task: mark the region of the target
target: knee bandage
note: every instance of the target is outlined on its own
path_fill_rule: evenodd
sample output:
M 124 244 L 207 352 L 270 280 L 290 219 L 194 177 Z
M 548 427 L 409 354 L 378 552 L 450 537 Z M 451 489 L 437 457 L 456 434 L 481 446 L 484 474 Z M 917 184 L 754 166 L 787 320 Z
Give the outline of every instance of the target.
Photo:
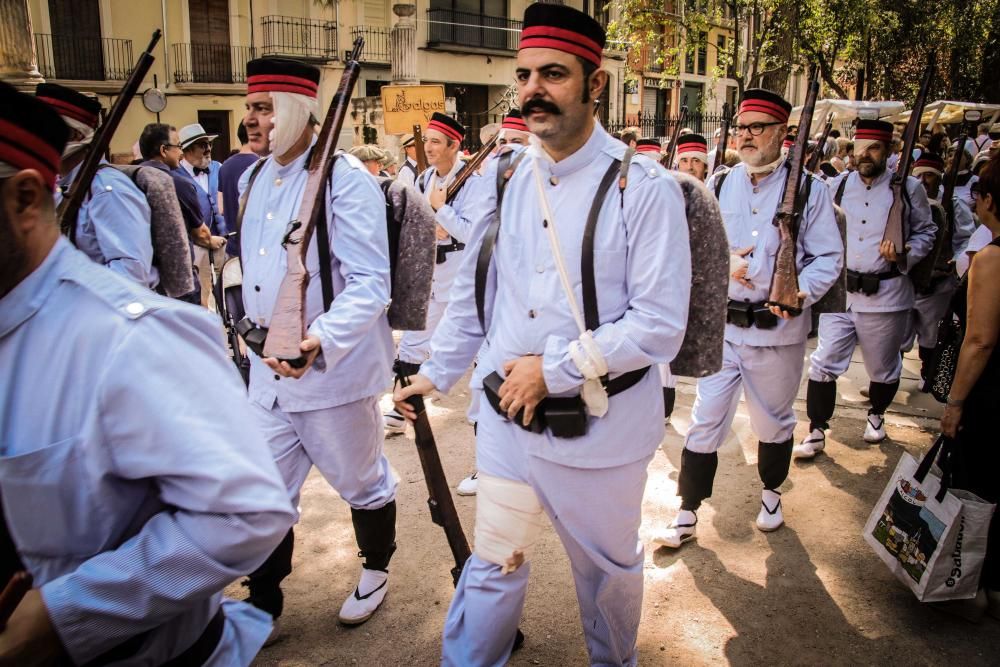
M 480 474 L 478 478 L 475 541 L 475 552 L 482 560 L 501 566 L 503 574 L 511 573 L 527 561 L 544 525 L 543 509 L 531 485 L 506 479 Z

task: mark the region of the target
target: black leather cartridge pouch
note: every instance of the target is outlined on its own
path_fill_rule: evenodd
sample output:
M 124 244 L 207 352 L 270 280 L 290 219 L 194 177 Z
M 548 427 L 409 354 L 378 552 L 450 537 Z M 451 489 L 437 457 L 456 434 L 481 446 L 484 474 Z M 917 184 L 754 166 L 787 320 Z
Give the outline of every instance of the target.
M 258 357 L 262 358 L 265 356 L 263 350 L 267 335 L 268 330 L 255 324 L 249 317 L 245 317 L 236 324 L 236 331 L 243 339 L 249 349 L 253 351 Z
M 754 304 L 752 308 L 752 313 L 755 326 L 759 329 L 765 330 L 775 328 L 778 323 L 778 318 L 765 304 Z
M 563 438 L 573 438 L 582 436 L 587 433 L 588 417 L 585 405 L 580 395 L 570 397 L 547 397 L 539 407 L 543 411 L 545 422 L 554 437 Z
M 741 328 L 749 328 L 753 323 L 751 304 L 744 302 L 733 300 L 729 300 L 727 308 L 727 322 Z
M 500 401 L 499 390 L 504 381 L 495 370 L 483 379 L 483 385 L 484 393 L 489 403 L 496 413 L 507 419 L 507 415 L 500 405 Z M 543 433 L 546 427 L 543 415 L 541 410 L 537 408 L 529 425 L 525 426 L 523 422 L 524 413 L 523 408 L 515 415 L 513 422 L 525 430 L 538 434 Z M 551 399 L 543 399 L 543 403 L 546 401 Z
M 861 274 L 851 271 L 847 271 L 846 278 L 846 291 L 853 293 L 861 292 Z
M 864 295 L 868 296 L 876 294 L 879 290 L 880 284 L 880 280 L 877 274 L 869 273 L 860 275 L 860 290 Z

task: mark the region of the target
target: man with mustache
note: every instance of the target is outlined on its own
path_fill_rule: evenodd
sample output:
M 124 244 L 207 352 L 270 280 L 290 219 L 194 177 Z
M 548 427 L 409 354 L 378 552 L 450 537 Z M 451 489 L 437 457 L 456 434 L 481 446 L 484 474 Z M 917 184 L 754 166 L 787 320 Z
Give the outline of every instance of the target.
M 798 315 L 766 305 L 780 242 L 778 226 L 771 224 L 783 198 L 787 179 L 793 177 L 783 151 L 791 105 L 778 94 L 762 89 L 748 89 L 741 100 L 735 128 L 742 162 L 727 172 L 719 172 L 709 179 L 708 189 L 717 192 L 731 250 L 731 272 L 722 370 L 698 381 L 691 426 L 686 436 L 678 482 L 681 510 L 669 528 L 655 538 L 655 542 L 675 549 L 696 536 L 697 510 L 703 500 L 711 496 L 718 460 L 718 450 L 729 435 L 742 387 L 753 431 L 758 439 L 758 471 L 763 487 L 756 525 L 760 531 L 773 531 L 784 525 L 780 489 L 788 474 L 796 422 L 793 404 L 801 378 L 805 346 L 811 323 L 810 306 L 824 296 L 840 275 L 843 259 L 843 246 L 830 201 L 823 184 L 812 175 L 806 175 L 809 196 L 799 223 L 796 257 L 802 312 Z
M 600 68 L 606 33 L 593 18 L 569 6 L 533 3 L 525 11 L 515 75 L 523 119 L 538 142 L 522 152 L 497 208 L 500 212 L 470 250 L 455 283 L 449 308 L 432 341 L 431 354 L 410 387 L 396 389 L 397 407 L 412 419 L 407 396 L 452 388 L 479 351 L 473 382 L 485 384 L 477 436 L 478 487 L 475 551 L 465 565 L 444 627 L 443 665 L 503 665 L 510 657 L 527 590 L 531 553 L 548 516 L 571 561 L 590 664 L 634 665 L 643 585 L 643 550 L 638 533 L 647 467 L 664 434 L 660 379 L 650 366 L 671 361 L 680 347 L 686 324 L 690 285 L 690 249 L 681 188 L 664 170 L 636 158 L 619 188 L 619 173 L 627 146 L 604 131 L 594 118 L 594 100 L 603 94 L 609 75 Z M 496 184 L 498 159 L 482 179 Z
M 810 357 L 807 410 L 810 421 L 810 433 L 794 452 L 797 458 L 812 458 L 825 448 L 825 434 L 835 410 L 837 378 L 847 371 L 856 345 L 860 345 L 865 367 L 870 379 L 868 390 L 871 404 L 863 437 L 866 442 L 877 443 L 886 438 L 884 415 L 898 389 L 902 365 L 900 350 L 906 336 L 909 313 L 914 304 L 914 286 L 905 273 L 926 256 L 933 246 L 936 230 L 925 190 L 918 179 L 906 175 L 904 184 L 908 197 L 903 227 L 904 248 L 897 248 L 883 237 L 893 197 L 890 185 L 893 175 L 887 168 L 887 161 L 893 142 L 893 125 L 882 120 L 859 119 L 854 139 L 857 170 L 830 182 L 830 191 L 847 216 L 847 312 L 820 315 L 818 348 Z M 896 261 L 904 259 L 902 270 Z
M 0 404 L 0 587 L 22 568 L 33 576 L 35 582 L 0 630 L 0 665 L 248 665 L 271 629 L 267 615 L 243 603 L 222 599 L 221 591 L 237 577 L 256 568 L 282 538 L 295 513 L 260 432 L 254 427 L 243 387 L 220 343 L 218 318 L 203 309 L 160 296 L 113 271 L 95 264 L 60 235 L 52 195 L 69 129 L 47 105 L 0 82 L 0 320 L 0 362 L 4 370 Z
M 330 305 L 324 303 L 317 233 L 313 235 L 304 261 L 312 277 L 305 296 L 308 333 L 300 348 L 307 363 L 296 369 L 286 361 L 251 354 L 249 396 L 260 431 L 264 433 L 295 505 L 306 477 L 314 465 L 351 508 L 352 521 L 362 563 L 359 581 L 340 608 L 338 619 L 347 626 L 366 622 L 381 605 L 387 591 L 390 560 L 396 548 L 395 539 L 397 479 L 383 453 L 383 432 L 378 397 L 389 383 L 393 344 L 386 314 L 390 300 L 390 268 L 384 196 L 377 183 L 354 156 L 339 155 L 325 189 L 332 298 Z M 282 244 L 291 222 L 296 220 L 308 178 L 307 159 L 316 142 L 320 70 L 311 65 L 285 58 L 261 58 L 248 62 L 245 124 L 254 153 L 270 156 L 243 174 L 240 187 L 246 202 L 240 235 L 243 270 L 243 300 L 248 318 L 259 327 L 268 327 L 286 270 L 286 251 Z M 248 577 L 249 601 L 278 619 L 283 611 L 282 580 L 291 573 L 294 538 L 292 530 L 262 566 Z
M 72 239 L 77 247 L 93 260 L 152 290 L 159 282 L 158 270 L 154 267 L 150 223 L 150 208 L 143 194 L 130 178 L 113 168 L 103 168 L 98 170 L 91 184 L 89 193 L 81 205 Z M 97 100 L 69 88 L 55 84 L 43 83 L 36 88 L 36 96 L 56 111 L 69 128 L 70 136 L 60 163 L 60 177 L 56 194 L 57 206 L 68 192 L 88 152 L 99 123 L 101 106 Z
M 704 183 L 708 169 L 707 140 L 700 134 L 690 133 L 679 138 L 677 150 L 678 170 L 691 175 Z

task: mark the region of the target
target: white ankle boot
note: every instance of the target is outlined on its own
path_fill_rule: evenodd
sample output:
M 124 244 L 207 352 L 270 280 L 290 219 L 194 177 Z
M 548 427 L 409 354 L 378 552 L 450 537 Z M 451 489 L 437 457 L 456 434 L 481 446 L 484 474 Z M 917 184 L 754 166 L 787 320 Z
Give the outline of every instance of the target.
M 670 548 L 678 548 L 685 542 L 695 539 L 696 535 L 697 516 L 695 512 L 682 509 L 668 528 L 653 537 L 653 543 Z
M 757 517 L 756 522 L 757 528 L 763 532 L 770 532 L 776 530 L 782 526 L 784 522 L 782 513 L 780 492 L 765 489 L 762 493 L 761 509 Z
M 863 438 L 867 443 L 878 443 L 882 441 L 887 437 L 883 415 L 869 414 L 867 418 L 867 423 Z
M 813 429 L 807 437 L 799 444 L 794 447 L 792 453 L 794 458 L 799 459 L 812 459 L 825 448 L 825 432 L 821 429 Z
M 358 625 L 368 620 L 381 604 L 385 597 L 387 590 L 388 573 L 380 570 L 374 570 L 363 568 L 360 580 L 355 590 L 344 602 L 339 613 L 339 621 L 345 625 Z

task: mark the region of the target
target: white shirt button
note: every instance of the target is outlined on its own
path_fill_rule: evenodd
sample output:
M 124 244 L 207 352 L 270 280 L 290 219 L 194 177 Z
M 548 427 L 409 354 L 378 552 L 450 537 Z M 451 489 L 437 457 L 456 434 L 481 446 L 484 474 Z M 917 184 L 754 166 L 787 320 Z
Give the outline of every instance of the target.
M 281 186 L 283 182 L 282 178 L 279 177 L 275 179 L 274 184 L 276 186 Z
M 550 184 L 553 186 L 557 186 L 559 182 L 558 178 L 555 176 L 551 176 L 549 180 Z
M 145 309 L 142 303 L 136 302 L 131 302 L 126 307 L 126 312 L 132 315 L 137 315 L 142 313 Z
M 545 268 L 543 264 L 537 264 L 535 268 L 536 272 L 540 274 L 544 272 Z
M 274 217 L 272 212 L 268 212 L 265 217 L 266 217 L 267 220 L 272 220 L 273 218 Z
M 108 185 L 104 187 L 107 192 L 111 192 L 113 189 L 113 187 L 111 185 Z
M 259 248 L 259 255 L 262 256 L 266 255 L 266 250 L 265 248 L 261 248 L 260 250 Z
M 754 208 L 753 210 L 752 208 L 752 214 L 756 215 L 758 213 L 758 209 Z
M 754 230 L 750 233 L 753 237 L 757 237 L 759 233 L 758 230 Z

